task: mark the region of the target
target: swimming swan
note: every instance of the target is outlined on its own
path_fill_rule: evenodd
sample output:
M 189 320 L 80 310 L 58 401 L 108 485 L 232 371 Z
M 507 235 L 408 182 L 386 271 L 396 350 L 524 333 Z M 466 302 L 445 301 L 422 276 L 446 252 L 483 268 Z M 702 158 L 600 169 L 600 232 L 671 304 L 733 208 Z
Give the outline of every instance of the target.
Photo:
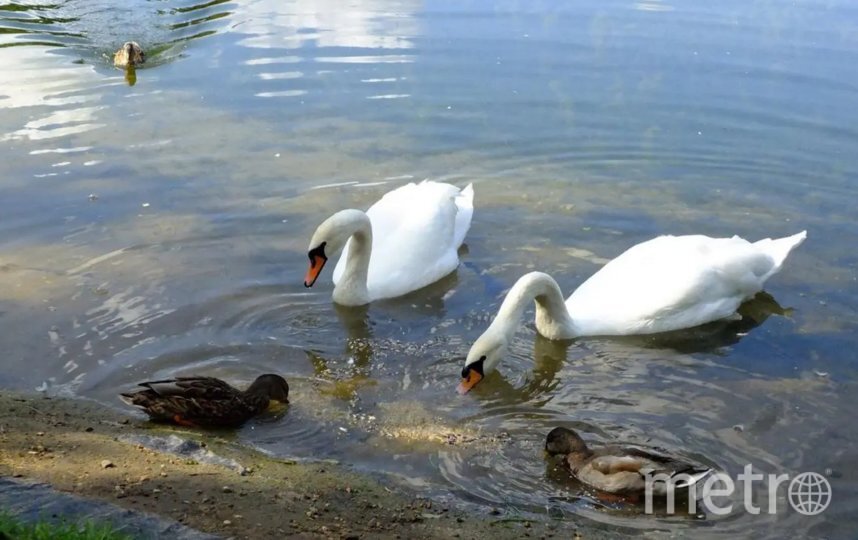
M 737 236 L 730 238 L 713 238 L 701 235 L 662 236 L 635 245 L 607 264 L 587 280 L 564 302 L 561 291 L 555 280 L 545 273 L 533 272 L 522 276 L 507 294 L 493 322 L 471 347 L 463 369 L 459 393 L 466 393 L 500 362 L 526 308 L 531 301 L 535 301 L 535 323 L 538 332 L 549 339 L 568 339 L 588 335 L 610 336 L 657 333 L 692 327 L 732 316 L 741 303 L 762 290 L 766 280 L 779 271 L 789 253 L 805 240 L 806 231 L 780 239 L 765 239 L 752 243 Z
M 453 272 L 459 264 L 458 251 L 470 227 L 473 210 L 473 186 L 469 185 L 463 189 L 444 183 L 425 181 L 418 184 L 410 183 L 386 194 L 365 212 L 353 209 L 339 211 L 323 222 L 316 230 L 311 239 L 308 255 L 310 263 L 304 282 L 305 287 L 313 287 L 329 257 L 343 247 L 343 252 L 333 273 L 334 290 L 332 295 L 334 302 L 348 306 L 364 305 L 371 301 L 399 296 L 426 286 Z

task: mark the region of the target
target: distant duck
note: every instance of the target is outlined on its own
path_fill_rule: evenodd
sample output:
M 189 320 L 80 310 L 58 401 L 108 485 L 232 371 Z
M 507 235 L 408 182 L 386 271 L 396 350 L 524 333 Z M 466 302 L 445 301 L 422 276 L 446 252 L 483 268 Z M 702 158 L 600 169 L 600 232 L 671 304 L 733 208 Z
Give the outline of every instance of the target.
M 138 43 L 131 41 L 125 43 L 114 55 L 114 66 L 122 68 L 131 67 L 135 67 L 145 62 L 145 54 Z
M 639 447 L 610 445 L 591 450 L 581 437 L 573 430 L 557 426 L 547 435 L 545 449 L 549 455 L 564 455 L 564 462 L 574 477 L 584 484 L 603 492 L 615 495 L 634 497 L 645 495 L 648 475 L 651 479 L 652 496 L 664 497 L 667 493 L 671 484 L 675 490 L 686 489 L 704 479 L 713 472 L 711 468 L 687 462 L 681 459 Z
M 521 277 L 508 292 L 493 322 L 473 344 L 465 362 L 458 391 L 464 394 L 492 371 L 502 359 L 527 307 L 535 302 L 535 324 L 538 332 L 549 339 L 570 339 L 582 336 L 613 336 L 651 334 L 689 328 L 735 316 L 740 305 L 762 290 L 766 281 L 780 270 L 790 252 L 806 239 L 806 231 L 788 237 L 750 242 L 737 236 L 730 238 L 714 238 L 701 235 L 661 236 L 633 246 L 600 269 L 575 290 L 565 301 L 558 283 L 548 274 L 533 271 Z
M 458 251 L 471 225 L 474 191 L 471 184 L 462 189 L 446 183 L 424 181 L 420 183 L 410 183 L 387 193 L 366 211 L 347 209 L 336 213 L 320 224 L 312 236 L 308 253 L 310 264 L 303 283 L 307 287 L 313 286 L 330 256 L 342 249 L 342 254 L 333 273 L 334 288 L 332 296 L 334 302 L 348 306 L 360 306 L 375 300 L 397 297 L 427 286 L 453 272 L 459 264 Z
M 288 404 L 289 386 L 284 378 L 275 374 L 266 374 L 258 377 L 246 390 L 242 391 L 217 378 L 193 376 L 145 382 L 138 384 L 146 390 L 120 394 L 121 399 L 127 404 L 140 408 L 149 415 L 152 420 L 171 423 L 189 427 L 238 427 L 249 419 L 265 411 L 272 400 Z

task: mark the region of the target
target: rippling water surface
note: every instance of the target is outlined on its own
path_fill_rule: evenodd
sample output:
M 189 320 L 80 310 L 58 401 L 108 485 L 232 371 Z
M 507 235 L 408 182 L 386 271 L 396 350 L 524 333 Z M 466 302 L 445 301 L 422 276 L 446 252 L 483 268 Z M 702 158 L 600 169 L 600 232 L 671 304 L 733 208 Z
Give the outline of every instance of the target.
M 285 373 L 294 389 L 293 403 L 285 416 L 248 423 L 237 435 L 243 441 L 279 455 L 339 459 L 363 470 L 385 472 L 431 495 L 622 532 L 649 529 L 712 535 L 854 537 L 858 499 L 858 437 L 852 408 L 858 380 L 855 193 L 858 174 L 858 6 L 848 0 L 781 2 L 535 2 L 287 1 L 18 1 L 0 4 L 0 309 L 3 386 L 83 395 L 117 407 L 116 393 L 141 379 L 203 372 L 247 382 L 264 370 Z M 657 337 L 550 342 L 523 325 L 500 372 L 463 398 L 453 392 L 467 347 L 489 323 L 506 289 L 526 270 L 547 270 L 567 292 L 628 246 L 662 233 L 740 234 L 752 239 L 804 230 L 810 235 L 762 296 L 745 306 L 746 319 Z M 332 306 L 329 274 L 312 290 L 302 288 L 308 238 L 317 224 L 338 208 L 366 208 L 388 189 L 426 177 L 475 186 L 477 210 L 458 272 L 424 291 L 357 310 Z M 663 447 L 737 474 L 747 462 L 762 472 L 830 471 L 835 500 L 822 516 L 806 518 L 785 507 L 776 515 L 647 516 L 639 509 L 602 502 L 558 472 L 541 456 L 543 436 L 556 424 L 577 427 L 590 441 L 626 440 Z M 148 50 L 150 61 L 131 77 L 111 66 L 112 51 L 131 38 Z

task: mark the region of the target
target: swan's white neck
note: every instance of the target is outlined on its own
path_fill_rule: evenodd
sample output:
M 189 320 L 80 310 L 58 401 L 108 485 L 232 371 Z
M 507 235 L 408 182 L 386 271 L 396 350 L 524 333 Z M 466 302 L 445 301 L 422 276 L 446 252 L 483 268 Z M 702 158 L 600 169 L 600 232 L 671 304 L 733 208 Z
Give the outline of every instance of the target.
M 535 322 L 538 332 L 549 339 L 568 339 L 577 337 L 580 333 L 568 312 L 560 289 L 555 280 L 545 273 L 537 272 L 531 272 L 521 277 L 508 292 L 491 327 L 495 331 L 511 336 L 517 330 L 521 317 L 531 301 L 535 301 Z
M 343 273 L 332 294 L 333 300 L 339 304 L 350 306 L 364 305 L 370 302 L 367 283 L 372 244 L 372 229 L 370 219 L 364 212 L 356 210 L 342 211 L 337 215 L 338 219 L 331 224 L 332 228 L 338 229 L 337 233 L 345 237 L 350 238 L 350 242 Z

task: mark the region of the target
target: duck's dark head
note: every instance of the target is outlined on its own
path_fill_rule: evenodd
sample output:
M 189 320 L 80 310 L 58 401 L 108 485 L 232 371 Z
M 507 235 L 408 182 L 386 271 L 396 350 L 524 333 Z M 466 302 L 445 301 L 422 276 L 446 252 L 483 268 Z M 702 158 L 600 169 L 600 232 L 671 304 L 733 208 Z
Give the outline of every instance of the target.
M 574 453 L 585 453 L 589 451 L 585 442 L 575 431 L 564 427 L 556 427 L 547 436 L 545 444 L 545 449 L 548 454 L 553 455 L 568 455 Z
M 127 67 L 133 67 L 138 66 L 144 63 L 146 59 L 146 56 L 143 50 L 138 43 L 131 41 L 125 43 L 122 50 L 125 54 Z
M 284 404 L 288 402 L 289 387 L 287 381 L 281 376 L 274 374 L 264 374 L 257 378 L 246 391 L 249 394 L 259 394 L 267 396 L 271 400 L 275 400 Z

